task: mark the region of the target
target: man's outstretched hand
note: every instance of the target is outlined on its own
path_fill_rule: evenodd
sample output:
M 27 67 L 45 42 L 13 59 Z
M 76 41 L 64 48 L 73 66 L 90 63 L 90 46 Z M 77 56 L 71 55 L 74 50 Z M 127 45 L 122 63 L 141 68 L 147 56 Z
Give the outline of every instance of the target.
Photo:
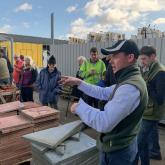
M 74 85 L 80 85 L 82 81 L 82 80 L 74 77 L 68 76 L 61 76 L 61 80 L 59 82 L 60 84 L 65 85 L 73 86 Z

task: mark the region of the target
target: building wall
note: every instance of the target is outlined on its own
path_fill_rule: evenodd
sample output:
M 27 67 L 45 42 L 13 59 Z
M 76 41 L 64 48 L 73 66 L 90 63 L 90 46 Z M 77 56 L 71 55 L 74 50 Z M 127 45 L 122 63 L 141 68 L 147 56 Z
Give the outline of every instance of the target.
M 88 34 L 87 37 L 87 41 L 90 42 L 101 42 L 114 41 L 121 40 L 125 39 L 125 34 L 110 32 L 98 33 L 92 32 Z
M 146 39 L 151 38 L 159 38 L 164 37 L 164 32 L 161 32 L 160 30 L 148 27 L 144 27 L 142 28 L 138 28 L 138 32 L 137 35 L 132 35 L 131 38 L 134 39 L 145 39 L 148 38 Z
M 14 54 L 28 56 L 32 57 L 33 60 L 36 65 L 36 66 L 41 67 L 43 66 L 42 51 L 42 49 L 43 45 L 41 44 L 30 43 L 14 42 L 13 46 L 14 48 Z M 0 44 L 1 47 L 6 47 L 7 49 L 8 56 L 11 61 L 11 55 L 10 42 L 6 41 L 1 41 Z
M 69 44 L 81 44 L 85 43 L 85 40 L 83 39 L 78 38 L 74 37 L 69 37 Z
M 50 52 L 52 55 L 53 53 L 56 59 L 57 63 L 58 70 L 59 69 L 62 73 L 64 75 L 70 75 L 75 76 L 78 69 L 77 58 L 79 56 L 84 56 L 87 58 L 91 57 L 90 56 L 89 52 L 90 52 L 91 47 L 97 47 L 99 52 L 102 47 L 107 47 L 113 44 L 111 43 L 113 42 L 90 42 L 92 43 L 78 44 L 74 44 L 62 45 L 58 45 L 50 46 Z
M 79 44 L 63 45 L 59 45 L 51 46 L 50 49 L 50 53 L 55 55 L 57 62 L 57 66 L 64 76 L 65 75 L 70 75 L 75 76 L 78 69 L 77 58 L 77 57 L 81 55 L 86 57 L 89 58 L 90 56 L 89 54 L 90 48 L 94 46 L 98 48 L 100 54 L 101 54 L 100 51 L 101 48 L 105 48 L 110 46 L 116 42 L 109 41 L 111 42 L 94 42 L 83 44 Z M 160 38 L 144 39 L 136 39 L 134 40 L 137 44 L 139 48 L 146 45 L 153 45 L 157 50 L 157 56 L 160 61 L 165 65 L 165 36 L 164 38 Z

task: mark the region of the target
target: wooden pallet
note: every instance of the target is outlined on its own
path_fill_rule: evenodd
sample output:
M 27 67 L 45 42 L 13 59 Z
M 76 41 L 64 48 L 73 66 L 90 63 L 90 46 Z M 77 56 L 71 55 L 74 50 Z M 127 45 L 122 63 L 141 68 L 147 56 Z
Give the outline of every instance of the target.
M 18 100 L 19 99 L 20 91 L 19 90 L 15 90 L 11 89 L 13 90 L 6 90 L 8 91 L 2 90 L 0 90 L 0 101 L 1 103 L 5 103 Z

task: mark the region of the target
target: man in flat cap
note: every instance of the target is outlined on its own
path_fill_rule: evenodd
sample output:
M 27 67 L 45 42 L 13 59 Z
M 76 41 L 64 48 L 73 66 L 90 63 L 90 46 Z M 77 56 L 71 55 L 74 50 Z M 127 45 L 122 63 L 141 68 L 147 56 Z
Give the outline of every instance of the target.
M 101 52 L 105 55 L 111 55 L 111 62 L 113 71 L 117 80 L 117 83 L 109 87 L 104 88 L 88 84 L 81 80 L 73 77 L 63 77 L 62 83 L 70 85 L 78 85 L 78 88 L 86 94 L 101 100 L 106 100 L 107 102 L 104 107 L 103 111 L 92 107 L 86 104 L 81 98 L 78 103 L 74 103 L 71 108 L 71 112 L 76 114 L 80 117 L 83 122 L 94 129 L 100 133 L 99 138 L 97 142 L 97 146 L 100 152 L 100 165 L 132 165 L 137 153 L 137 135 L 143 112 L 147 104 L 148 97 L 147 90 L 145 82 L 141 76 L 140 71 L 137 64 L 137 59 L 139 55 L 139 51 L 136 44 L 131 40 L 122 40 L 117 42 L 114 46 L 105 49 L 101 49 Z

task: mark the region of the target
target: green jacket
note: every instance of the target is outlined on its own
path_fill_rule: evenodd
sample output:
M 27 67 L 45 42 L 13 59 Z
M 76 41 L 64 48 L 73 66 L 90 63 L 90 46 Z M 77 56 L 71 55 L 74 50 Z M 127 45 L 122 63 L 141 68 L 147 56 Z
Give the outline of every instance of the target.
M 151 97 L 149 93 L 149 98 L 147 107 L 144 113 L 143 118 L 147 120 L 160 120 L 164 118 L 165 116 L 165 100 L 162 105 L 158 105 L 156 99 Z M 144 74 L 143 75 L 144 78 L 146 82 L 147 86 L 149 86 L 150 81 L 152 81 L 157 74 L 161 71 L 165 71 L 165 69 L 163 65 L 162 66 L 159 62 L 155 62 L 153 63 L 152 63 L 149 69 L 149 71 Z
M 138 106 L 133 112 L 120 122 L 119 123 L 113 130 L 108 133 L 102 133 L 99 138 L 97 142 L 97 147 L 102 151 L 106 152 L 110 152 L 125 148 L 125 147 L 129 146 L 132 141 L 137 135 L 139 130 L 140 124 L 145 107 L 146 109 L 148 97 L 147 92 L 146 84 L 140 73 L 140 71 L 136 64 L 135 64 L 119 71 L 115 75 L 117 79 L 117 87 L 118 87 L 125 84 L 130 84 L 135 86 L 139 89 L 140 93 L 140 102 Z M 113 96 L 109 96 L 111 101 L 115 95 L 115 90 L 112 95 Z
M 85 61 L 81 66 L 80 68 L 80 72 L 79 76 L 84 79 L 84 81 L 90 84 L 92 84 L 96 85 L 99 81 L 103 79 L 105 71 L 106 71 L 106 67 L 103 61 L 99 59 L 96 63 L 93 63 L 89 60 Z M 90 75 L 90 71 L 92 70 L 95 70 L 96 73 L 94 75 Z

